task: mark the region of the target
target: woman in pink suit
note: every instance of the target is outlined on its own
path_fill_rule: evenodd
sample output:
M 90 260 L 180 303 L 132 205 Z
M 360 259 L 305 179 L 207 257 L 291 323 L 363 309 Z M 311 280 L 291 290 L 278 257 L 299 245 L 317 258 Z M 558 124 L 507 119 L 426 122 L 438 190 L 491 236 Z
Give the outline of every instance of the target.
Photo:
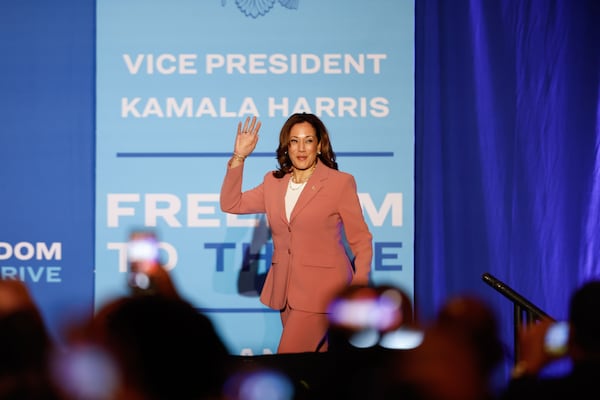
M 298 113 L 290 116 L 281 129 L 276 154 L 279 166 L 277 170 L 266 173 L 262 183 L 250 190 L 242 192 L 243 163 L 256 147 L 261 123 L 255 116 L 238 124 L 233 156 L 229 161 L 220 196 L 220 206 L 223 211 L 234 214 L 265 213 L 271 230 L 274 249 L 272 260 L 260 298 L 261 302 L 269 307 L 280 311 L 283 330 L 278 347 L 278 353 L 326 351 L 328 323 L 327 308 L 331 300 L 348 285 L 368 285 L 372 258 L 372 236 L 365 221 L 359 201 L 355 179 L 352 175 L 339 171 L 326 127 L 317 116 L 307 113 Z M 347 253 L 345 243 L 347 243 L 352 254 Z

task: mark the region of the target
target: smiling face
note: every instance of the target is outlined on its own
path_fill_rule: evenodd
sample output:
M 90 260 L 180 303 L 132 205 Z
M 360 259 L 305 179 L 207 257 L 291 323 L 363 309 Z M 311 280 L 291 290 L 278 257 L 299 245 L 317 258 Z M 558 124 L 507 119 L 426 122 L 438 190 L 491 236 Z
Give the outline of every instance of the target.
M 318 140 L 315 130 L 311 124 L 307 122 L 296 123 L 291 129 L 290 132 L 288 148 L 288 154 L 294 168 L 301 171 L 306 170 L 313 166 L 316 162 L 317 156 L 321 146 Z

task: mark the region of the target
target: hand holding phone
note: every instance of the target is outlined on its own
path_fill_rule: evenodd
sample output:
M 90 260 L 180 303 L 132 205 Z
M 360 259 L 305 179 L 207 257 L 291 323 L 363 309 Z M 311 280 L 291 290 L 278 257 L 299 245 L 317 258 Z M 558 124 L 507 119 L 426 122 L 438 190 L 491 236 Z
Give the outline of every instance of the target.
M 544 348 L 547 353 L 554 356 L 561 356 L 567 353 L 568 348 L 569 330 L 569 323 L 565 321 L 559 321 L 551 324 L 546 332 L 544 339 Z

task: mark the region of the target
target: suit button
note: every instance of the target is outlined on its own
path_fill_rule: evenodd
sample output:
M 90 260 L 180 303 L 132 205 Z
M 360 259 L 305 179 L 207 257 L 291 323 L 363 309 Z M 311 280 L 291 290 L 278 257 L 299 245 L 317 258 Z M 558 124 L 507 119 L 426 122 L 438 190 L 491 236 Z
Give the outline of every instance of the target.
M 288 254 L 292 255 L 291 254 L 291 249 L 288 249 Z
M 291 232 L 291 228 L 288 224 L 288 232 Z

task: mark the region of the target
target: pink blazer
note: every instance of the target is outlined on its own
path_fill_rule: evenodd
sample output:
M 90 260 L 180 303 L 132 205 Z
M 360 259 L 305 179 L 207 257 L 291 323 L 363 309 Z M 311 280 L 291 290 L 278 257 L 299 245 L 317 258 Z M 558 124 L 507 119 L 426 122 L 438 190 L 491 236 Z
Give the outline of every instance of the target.
M 372 236 L 365 221 L 359 201 L 354 177 L 347 173 L 332 169 L 319 162 L 296 203 L 288 223 L 285 211 L 285 196 L 291 174 L 277 180 L 270 171 L 265 175 L 263 182 L 254 188 L 242 193 L 243 166 L 228 169 L 221 188 L 220 205 L 222 211 L 234 214 L 265 213 L 271 230 L 274 249 L 271 264 L 260 298 L 262 303 L 273 309 L 282 310 L 288 301 L 293 308 L 310 312 L 326 312 L 329 301 L 349 284 L 368 284 L 373 253 Z M 344 234 L 354 258 L 354 270 L 344 245 Z

